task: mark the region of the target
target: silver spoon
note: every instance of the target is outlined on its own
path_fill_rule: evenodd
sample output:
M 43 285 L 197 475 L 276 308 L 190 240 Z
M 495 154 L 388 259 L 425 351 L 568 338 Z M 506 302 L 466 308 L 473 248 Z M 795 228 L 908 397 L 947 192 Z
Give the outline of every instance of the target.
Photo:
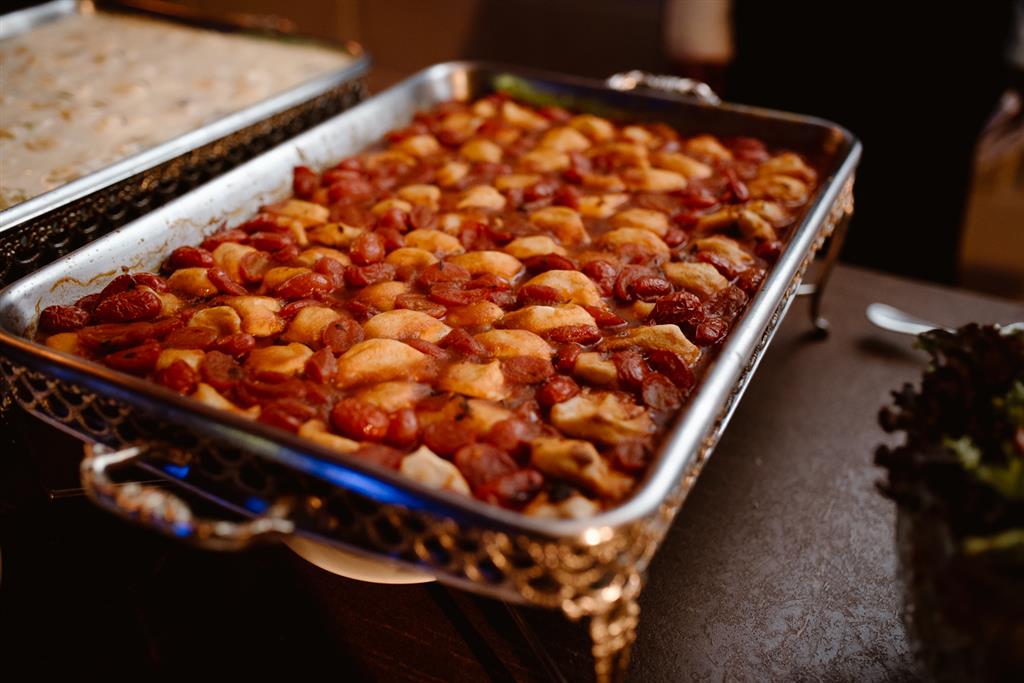
M 949 331 L 953 329 L 940 326 L 930 321 L 915 316 L 889 305 L 877 302 L 869 305 L 866 310 L 866 316 L 870 322 L 879 327 L 893 332 L 911 335 L 915 336 L 934 329 L 944 329 Z M 1005 335 L 1020 333 L 1024 333 L 1024 322 L 1018 322 L 999 326 L 1001 333 Z
M 886 304 L 876 302 L 869 305 L 866 310 L 866 315 L 869 321 L 880 328 L 894 332 L 916 336 L 920 334 L 937 328 L 946 329 L 934 323 L 912 315 L 894 307 Z

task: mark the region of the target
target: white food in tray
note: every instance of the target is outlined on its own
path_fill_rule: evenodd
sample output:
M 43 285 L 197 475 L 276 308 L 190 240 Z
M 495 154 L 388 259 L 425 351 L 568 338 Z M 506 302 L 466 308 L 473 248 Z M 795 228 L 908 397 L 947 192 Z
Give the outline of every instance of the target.
M 352 57 L 328 48 L 202 30 L 149 19 L 100 13 L 68 16 L 0 42 L 0 211 L 296 86 L 315 77 L 350 64 Z

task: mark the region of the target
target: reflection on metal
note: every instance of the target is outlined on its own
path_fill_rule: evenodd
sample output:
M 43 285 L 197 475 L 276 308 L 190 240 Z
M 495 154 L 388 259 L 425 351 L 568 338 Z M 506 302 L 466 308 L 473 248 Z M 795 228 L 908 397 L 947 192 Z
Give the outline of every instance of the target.
M 641 87 L 694 98 L 707 105 L 716 106 L 721 104 L 721 100 L 709 85 L 698 80 L 668 75 L 660 75 L 652 74 L 638 70 L 614 74 L 607 79 L 607 85 L 615 90 L 626 91 L 636 90 Z

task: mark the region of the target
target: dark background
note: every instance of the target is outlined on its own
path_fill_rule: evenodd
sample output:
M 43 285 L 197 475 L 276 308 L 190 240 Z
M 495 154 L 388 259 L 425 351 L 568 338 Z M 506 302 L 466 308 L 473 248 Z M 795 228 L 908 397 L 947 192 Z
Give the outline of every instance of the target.
M 1002 92 L 1011 86 L 1024 93 L 1024 77 L 1008 68 L 1006 57 L 1015 0 L 989 0 L 971 3 L 835 2 L 732 0 L 735 58 L 724 67 L 674 61 L 666 55 L 663 34 L 664 0 L 304 0 L 176 0 L 180 4 L 213 14 L 239 13 L 272 14 L 292 19 L 299 33 L 333 39 L 355 39 L 366 45 L 376 59 L 370 85 L 378 90 L 434 62 L 460 58 L 476 58 L 601 78 L 628 68 L 696 76 L 710 80 L 726 100 L 820 116 L 846 126 L 863 141 L 864 153 L 856 185 L 857 210 L 843 256 L 847 262 L 946 284 L 968 284 L 997 294 L 1020 295 L 1023 282 L 969 282 L 958 275 L 958 255 L 974 147 Z M 13 0 L 4 9 L 37 3 Z
M 846 261 L 918 278 L 948 283 L 955 282 L 957 250 L 973 149 L 980 130 L 1011 78 L 1004 57 L 1011 23 L 1011 0 L 976 3 L 766 2 L 735 0 L 733 9 L 735 58 L 715 79 L 724 99 L 819 116 L 844 125 L 862 140 L 865 150 L 856 185 L 857 210 L 843 256 Z M 701 65 L 672 63 L 662 48 L 660 28 L 663 6 L 657 1 L 581 3 L 563 0 L 522 0 L 518 2 L 484 2 L 463 55 L 600 77 L 629 68 L 702 75 L 708 73 Z

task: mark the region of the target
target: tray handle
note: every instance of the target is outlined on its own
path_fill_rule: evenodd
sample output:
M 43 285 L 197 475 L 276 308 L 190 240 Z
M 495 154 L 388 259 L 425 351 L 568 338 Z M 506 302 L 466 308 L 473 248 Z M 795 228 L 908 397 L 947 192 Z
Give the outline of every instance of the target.
M 717 106 L 721 104 L 721 99 L 707 83 L 693 79 L 669 75 L 652 74 L 638 69 L 614 74 L 606 79 L 607 86 L 615 90 L 626 91 L 634 90 L 640 87 L 683 95 L 697 99 L 700 103 L 712 106 Z
M 131 521 L 210 550 L 239 550 L 255 542 L 293 533 L 295 529 L 294 523 L 286 517 L 291 507 L 284 501 L 270 506 L 262 515 L 242 522 L 201 518 L 194 514 L 188 504 L 180 497 L 165 489 L 133 482 L 123 484 L 114 482 L 109 475 L 111 470 L 128 465 L 142 457 L 146 449 L 139 446 L 116 451 L 100 444 L 87 444 L 81 466 L 81 480 L 84 491 L 97 505 Z

